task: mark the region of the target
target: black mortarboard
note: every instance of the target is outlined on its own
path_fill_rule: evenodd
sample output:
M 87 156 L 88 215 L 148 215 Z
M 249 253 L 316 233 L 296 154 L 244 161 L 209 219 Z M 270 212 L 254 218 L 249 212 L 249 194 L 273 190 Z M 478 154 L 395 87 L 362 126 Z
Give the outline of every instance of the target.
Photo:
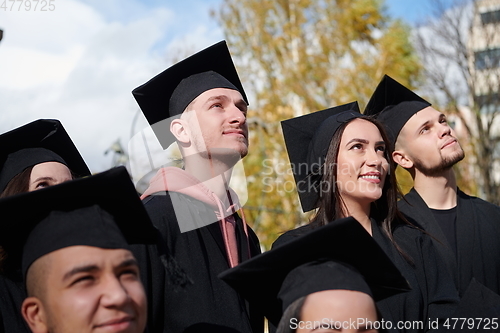
M 385 74 L 383 78 L 372 95 L 364 111 L 364 115 L 376 115 L 378 120 L 383 123 L 386 128 L 390 140 L 394 144 L 401 130 L 409 119 L 417 112 L 431 105 L 431 104 L 398 82 Z
M 311 232 L 242 263 L 220 274 L 220 277 L 250 302 L 258 306 L 266 317 L 276 326 L 283 312 L 293 301 L 308 294 L 324 290 L 343 289 L 360 291 L 372 295 L 376 301 L 404 291 L 409 291 L 409 286 L 405 279 L 377 243 L 354 218 L 350 217 L 334 221 Z M 335 261 L 337 264 L 318 265 L 318 261 Z M 330 276 L 332 270 L 342 275 L 335 277 Z M 315 272 L 322 275 L 309 275 L 308 272 Z
M 0 194 L 5 188 L 12 178 L 27 168 L 36 164 L 53 161 L 63 163 L 75 174 L 79 176 L 86 176 L 91 174 L 85 162 L 61 123 L 57 120 L 44 119 L 40 119 L 27 124 L 0 135 Z
M 225 41 L 221 41 L 181 61 L 162 72 L 144 84 L 134 89 L 132 93 L 162 146 L 165 150 L 175 139 L 169 128 L 172 117 L 180 115 L 185 109 L 197 96 L 206 91 L 215 88 L 227 88 L 239 91 L 248 105 L 248 101 Z
M 129 243 L 154 243 L 155 230 L 143 205 L 136 193 L 135 188 L 125 167 L 119 167 L 102 173 L 35 191 L 12 196 L 0 200 L 0 210 L 2 214 L 2 222 L 0 226 L 0 245 L 4 247 L 9 257 L 16 262 L 22 261 L 23 276 L 34 261 L 44 255 L 59 249 L 75 245 L 85 245 L 106 248 L 127 248 Z
M 287 150 L 303 211 L 307 212 L 317 207 L 317 202 L 319 195 L 319 190 L 318 186 L 322 175 L 324 161 L 332 138 L 336 130 L 344 123 L 354 118 L 363 117 L 359 112 L 359 108 L 357 102 L 347 104 L 312 113 L 302 116 L 286 120 L 281 122 L 284 137 Z
M 328 290 L 346 290 L 359 291 L 368 294 L 373 298 L 373 294 L 368 284 L 362 275 L 354 268 L 341 262 L 330 260 L 326 258 L 306 263 L 293 269 L 288 273 L 283 281 L 279 292 L 277 296 L 282 302 L 282 311 L 286 310 L 287 307 L 295 301 L 300 298 L 316 292 Z

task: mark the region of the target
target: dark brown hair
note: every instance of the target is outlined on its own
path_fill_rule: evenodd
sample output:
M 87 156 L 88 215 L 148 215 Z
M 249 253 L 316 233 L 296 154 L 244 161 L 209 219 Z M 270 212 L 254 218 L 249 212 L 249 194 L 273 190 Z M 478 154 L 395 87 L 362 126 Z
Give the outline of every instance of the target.
M 382 196 L 377 200 L 371 204 L 370 217 L 375 219 L 381 226 L 384 232 L 397 249 L 407 260 L 412 261 L 395 242 L 392 233 L 397 222 L 402 222 L 406 221 L 397 208 L 397 202 L 398 198 L 401 194 L 396 181 L 395 172 L 395 164 L 392 158 L 393 147 L 381 123 L 370 117 L 364 118 L 355 118 L 341 125 L 337 130 L 332 137 L 323 168 L 323 173 L 319 188 L 323 188 L 321 185 L 326 182 L 330 191 L 320 191 L 320 195 L 318 199 L 318 209 L 316 213 L 312 218 L 311 223 L 313 227 L 326 225 L 330 222 L 343 217 L 343 210 L 344 204 L 342 199 L 336 182 L 337 172 L 337 162 L 341 139 L 346 127 L 355 119 L 362 119 L 373 123 L 378 129 L 386 145 L 384 156 L 389 164 L 389 169 L 382 192 Z
M 4 191 L 0 194 L 0 198 L 4 198 L 10 196 L 23 193 L 29 192 L 29 184 L 32 170 L 35 166 L 30 166 L 12 178 L 6 186 Z M 7 258 L 7 254 L 4 249 L 0 245 L 0 272 L 4 271 L 5 269 Z M 70 170 L 71 175 L 73 179 L 79 178 Z
M 29 188 L 29 182 L 33 166 L 30 166 L 12 178 L 7 185 L 4 191 L 0 194 L 0 198 L 6 197 L 21 193 L 28 192 Z M 0 248 L 0 272 L 3 272 L 5 268 L 7 258 L 7 254 L 1 245 Z
M 0 198 L 11 196 L 17 194 L 28 192 L 29 188 L 29 183 L 32 170 L 34 166 L 30 166 L 12 178 L 6 186 L 4 191 L 0 194 Z

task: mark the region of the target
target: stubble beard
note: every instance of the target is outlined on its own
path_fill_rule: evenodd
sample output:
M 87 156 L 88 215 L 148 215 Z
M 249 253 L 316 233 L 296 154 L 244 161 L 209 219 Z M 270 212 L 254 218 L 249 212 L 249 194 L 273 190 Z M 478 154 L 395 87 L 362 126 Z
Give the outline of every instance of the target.
M 464 159 L 465 155 L 463 150 L 460 146 L 460 149 L 452 154 L 451 156 L 445 157 L 441 156 L 441 162 L 436 166 L 429 167 L 424 164 L 420 159 L 414 157 L 414 165 L 415 169 L 422 173 L 424 175 L 428 177 L 436 177 L 440 176 L 445 172 L 451 169 L 455 164 Z
M 214 146 L 213 141 L 210 137 L 207 137 L 204 133 L 200 136 L 202 137 L 202 141 L 197 138 L 194 140 L 197 150 L 201 156 L 205 159 L 215 159 L 227 163 L 231 164 L 235 164 L 241 159 L 247 155 L 248 151 L 248 142 L 246 138 L 238 138 L 239 143 L 240 141 L 239 149 L 227 148 L 211 148 Z

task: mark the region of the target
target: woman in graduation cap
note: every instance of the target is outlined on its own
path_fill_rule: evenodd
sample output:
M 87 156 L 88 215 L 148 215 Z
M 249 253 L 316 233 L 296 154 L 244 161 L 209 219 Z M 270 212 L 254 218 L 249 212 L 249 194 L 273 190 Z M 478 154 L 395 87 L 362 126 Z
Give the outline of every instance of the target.
M 458 302 L 458 296 L 450 283 L 447 273 L 439 269 L 441 264 L 436 254 L 429 236 L 403 220 L 397 209 L 397 202 L 398 191 L 390 157 L 391 145 L 381 125 L 377 122 L 360 114 L 356 103 L 351 103 L 288 120 L 282 122 L 284 136 L 302 206 L 304 212 L 318 208 L 309 224 L 287 232 L 278 238 L 273 248 L 342 217 L 353 216 L 386 252 L 409 282 L 412 290 L 389 298 L 377 304 L 385 319 L 394 323 L 406 321 L 420 321 L 426 324 L 424 328 L 404 328 L 402 332 L 423 332 L 429 329 L 427 321 L 449 316 Z
M 76 176 L 86 176 L 90 175 L 89 169 L 62 125 L 58 120 L 40 119 L 0 135 L 0 198 L 6 197 L 25 192 L 29 192 L 70 180 Z M 19 269 L 11 266 L 0 245 L 0 332 L 30 332 L 20 314 L 20 305 L 26 294 L 22 284 L 22 277 Z
M 35 190 L 60 183 L 72 179 L 76 176 L 89 176 L 90 172 L 85 162 L 62 125 L 58 120 L 40 119 L 0 135 L 0 197 L 6 197 L 12 195 Z

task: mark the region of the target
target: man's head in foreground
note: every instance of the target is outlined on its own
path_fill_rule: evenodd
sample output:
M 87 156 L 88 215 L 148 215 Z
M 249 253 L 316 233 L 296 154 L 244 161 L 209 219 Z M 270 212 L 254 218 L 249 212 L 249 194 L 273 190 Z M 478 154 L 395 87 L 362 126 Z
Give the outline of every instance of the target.
M 242 263 L 218 275 L 252 304 L 258 306 L 269 321 L 277 327 L 277 332 L 286 333 L 297 332 L 345 332 L 332 325 L 323 328 L 311 323 L 337 323 L 351 320 L 366 319 L 373 322 L 377 320 L 376 301 L 408 290 L 409 286 L 398 270 L 369 233 L 352 217 L 335 220 L 321 228 L 315 230 Z M 353 332 L 375 332 L 361 323 Z
M 21 312 L 33 333 L 85 332 L 113 332 L 144 333 L 147 317 L 147 305 L 145 293 L 140 280 L 138 263 L 130 250 L 130 243 L 152 243 L 154 232 L 151 223 L 124 168 L 118 168 L 104 173 L 50 187 L 46 189 L 4 199 L 0 203 L 1 210 L 18 212 L 16 219 L 7 219 L 2 226 L 0 244 L 4 245 L 9 256 L 18 261 L 24 277 L 28 297 L 23 301 Z
M 51 332 L 143 332 L 145 328 L 147 307 L 145 294 L 140 280 L 138 264 L 130 251 L 125 249 L 107 249 L 89 246 L 71 246 L 54 251 L 45 255 L 35 261 L 28 270 L 26 285 L 29 297 L 23 302 L 22 313 L 25 319 L 34 333 Z

